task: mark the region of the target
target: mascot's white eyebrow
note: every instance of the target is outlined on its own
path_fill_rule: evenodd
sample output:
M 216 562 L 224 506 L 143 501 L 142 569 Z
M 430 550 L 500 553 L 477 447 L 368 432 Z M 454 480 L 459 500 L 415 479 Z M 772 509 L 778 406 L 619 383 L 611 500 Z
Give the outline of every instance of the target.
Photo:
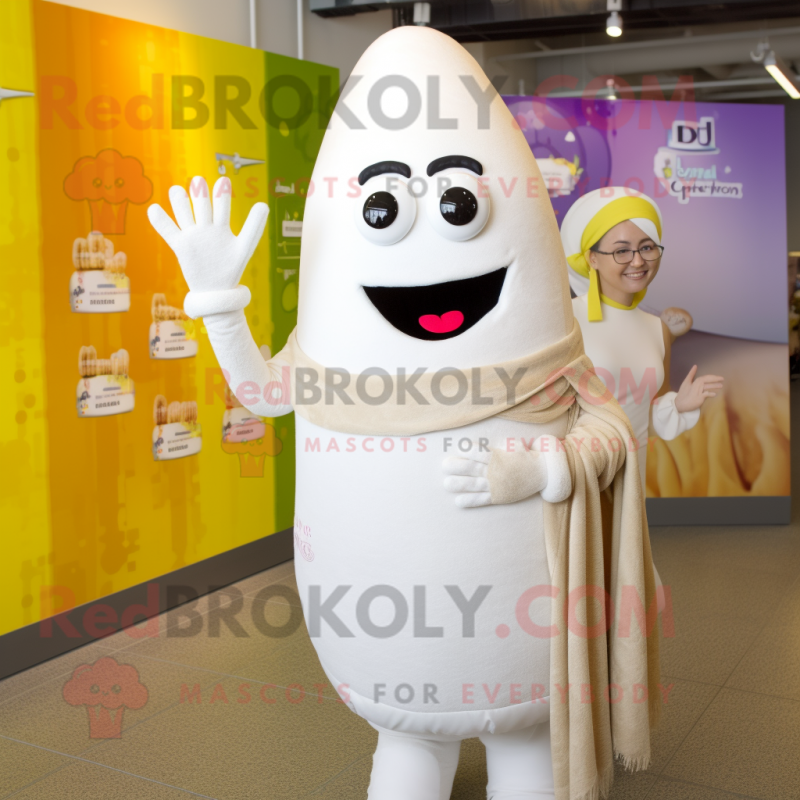
M 450 168 L 465 168 L 479 175 L 483 174 L 483 168 L 480 162 L 470 157 L 461 155 L 448 155 L 436 159 L 429 164 L 426 171 L 429 177 L 440 171 Z M 382 161 L 371 165 L 362 170 L 358 177 L 358 184 L 362 185 L 371 178 L 386 173 L 394 173 L 402 175 L 409 179 L 411 175 L 411 169 L 406 163 L 395 161 Z

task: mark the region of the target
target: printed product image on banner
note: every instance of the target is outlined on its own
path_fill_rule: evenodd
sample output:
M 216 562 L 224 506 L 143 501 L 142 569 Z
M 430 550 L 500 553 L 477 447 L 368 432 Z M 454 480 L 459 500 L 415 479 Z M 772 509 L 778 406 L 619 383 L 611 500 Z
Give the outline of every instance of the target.
M 580 165 L 579 157 L 575 155 L 572 162 L 560 157 L 537 158 L 537 164 L 541 172 L 543 181 L 550 197 L 556 197 L 569 196 L 577 188 L 580 177 L 584 170 Z
M 280 454 L 283 448 L 283 443 L 277 435 L 274 427 L 266 422 L 264 434 L 261 438 L 256 439 L 235 441 L 223 440 L 221 447 L 223 452 L 231 456 L 237 456 L 239 463 L 239 473 L 241 478 L 263 478 L 265 473 L 265 463 L 267 458 L 273 458 Z
M 197 420 L 197 403 L 193 401 L 168 403 L 164 395 L 157 395 L 154 402 L 154 427 L 152 437 L 153 456 L 155 461 L 171 460 L 199 453 L 202 446 L 201 427 Z
M 551 199 L 556 216 L 560 220 L 578 197 L 608 184 L 612 164 L 610 148 L 603 131 L 589 124 L 580 124 L 568 107 L 560 107 L 558 103 L 534 97 L 513 96 L 504 99 L 535 157 L 542 176 L 543 187 Z
M 281 290 L 281 305 L 284 311 L 291 312 L 297 308 L 298 300 L 298 285 L 297 278 L 300 256 L 300 241 L 303 223 L 302 217 L 305 198 L 305 193 L 302 186 L 294 182 L 289 185 L 283 184 L 278 180 L 274 187 L 275 197 L 274 222 L 270 221 L 275 239 L 278 260 L 282 264 L 276 268 L 283 277 L 283 286 Z
M 160 293 L 153 294 L 151 306 L 152 320 L 149 330 L 149 340 L 150 358 L 155 359 L 177 359 L 197 356 L 198 346 L 194 321 L 189 318 L 182 309 L 177 308 L 167 305 L 166 296 Z
M 242 406 L 226 383 L 225 388 L 225 405 L 226 409 L 223 416 L 222 437 L 222 442 L 233 443 L 248 442 L 263 438 L 266 430 L 266 424 L 264 419 L 254 414 Z
M 104 313 L 129 311 L 130 305 L 130 280 L 125 273 L 127 258 L 124 252 L 114 252 L 113 242 L 97 231 L 91 231 L 86 238 L 78 238 L 74 240 L 72 258 L 76 270 L 72 275 L 70 281 L 70 299 L 72 311 L 82 313 Z
M 135 397 L 133 380 L 129 377 L 129 356 L 127 351 L 123 349 L 111 355 L 110 359 L 98 359 L 94 346 L 81 347 L 79 355 L 79 370 L 81 378 L 77 386 L 77 411 L 79 417 L 97 417 L 125 413 L 133 410 Z
M 226 383 L 224 399 L 226 409 L 223 415 L 222 434 L 222 449 L 225 454 L 238 456 L 241 478 L 263 478 L 266 457 L 275 457 L 282 451 L 283 445 L 276 433 L 275 428 L 262 417 L 256 416 L 242 405 Z M 265 361 L 270 359 L 270 350 L 265 344 L 260 349 Z

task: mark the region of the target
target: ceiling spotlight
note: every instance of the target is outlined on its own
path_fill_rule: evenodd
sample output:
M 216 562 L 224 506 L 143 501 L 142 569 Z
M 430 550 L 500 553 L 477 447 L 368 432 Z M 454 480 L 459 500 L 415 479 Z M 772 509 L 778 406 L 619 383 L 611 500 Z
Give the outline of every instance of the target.
M 621 36 L 622 32 L 622 18 L 620 12 L 622 9 L 622 0 L 607 0 L 607 9 L 610 13 L 606 23 L 606 33 L 610 36 L 615 38 Z
M 763 41 L 757 47 L 756 51 L 751 53 L 752 60 L 762 64 L 771 76 L 792 99 L 800 99 L 800 90 L 797 85 L 797 77 L 794 71 L 785 61 L 775 54 L 767 41 Z
M 600 98 L 608 100 L 618 100 L 619 98 L 615 82 L 612 78 L 606 79 L 606 88 L 599 93 Z
M 418 25 L 425 26 L 430 24 L 431 5 L 430 2 L 415 2 L 413 6 L 413 24 Z

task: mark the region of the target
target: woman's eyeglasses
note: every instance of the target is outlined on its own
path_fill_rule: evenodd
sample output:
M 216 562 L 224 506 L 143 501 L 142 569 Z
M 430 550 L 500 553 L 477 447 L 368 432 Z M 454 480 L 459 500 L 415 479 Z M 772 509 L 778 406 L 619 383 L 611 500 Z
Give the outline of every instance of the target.
M 637 251 L 645 261 L 655 261 L 661 258 L 665 249 L 662 245 L 648 244 L 638 249 L 619 249 L 613 252 L 593 251 L 605 255 L 613 255 L 615 261 L 619 264 L 624 265 L 632 262 Z

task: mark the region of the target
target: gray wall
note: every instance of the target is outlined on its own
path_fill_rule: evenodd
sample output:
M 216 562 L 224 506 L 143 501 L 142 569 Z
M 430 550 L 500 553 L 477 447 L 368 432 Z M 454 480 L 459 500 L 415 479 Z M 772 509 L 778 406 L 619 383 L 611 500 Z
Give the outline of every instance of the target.
M 786 162 L 788 234 L 788 251 L 800 251 L 800 100 L 789 100 L 785 103 L 786 123 Z
M 787 225 L 787 252 L 800 251 L 800 100 L 793 100 L 787 97 L 785 101 L 774 98 L 764 102 L 783 105 L 785 113 L 786 162 Z M 764 198 L 764 202 L 769 202 L 769 198 Z

